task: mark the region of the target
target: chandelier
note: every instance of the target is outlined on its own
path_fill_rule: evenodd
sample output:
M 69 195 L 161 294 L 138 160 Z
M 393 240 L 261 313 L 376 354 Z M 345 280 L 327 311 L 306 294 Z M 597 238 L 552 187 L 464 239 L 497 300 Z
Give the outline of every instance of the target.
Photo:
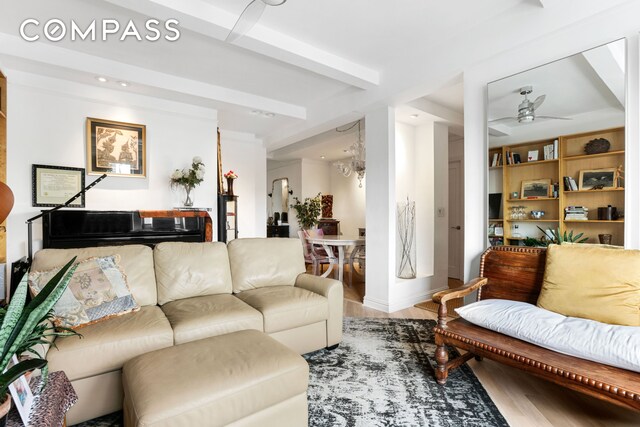
M 337 129 L 335 130 L 339 132 L 346 132 L 352 129 L 357 125 L 358 127 L 357 135 L 358 135 L 357 139 L 346 151 L 351 155 L 351 159 L 346 163 L 342 161 L 335 162 L 334 165 L 343 176 L 348 177 L 354 172 L 356 172 L 359 183 L 359 188 L 362 188 L 362 180 L 365 174 L 365 144 L 361 134 L 361 119 L 359 121 L 348 128 L 343 130 Z

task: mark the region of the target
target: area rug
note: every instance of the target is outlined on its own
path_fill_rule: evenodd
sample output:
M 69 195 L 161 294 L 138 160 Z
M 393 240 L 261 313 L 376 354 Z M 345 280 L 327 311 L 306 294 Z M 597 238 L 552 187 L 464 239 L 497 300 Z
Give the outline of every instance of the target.
M 346 318 L 344 322 L 344 340 L 336 350 L 321 350 L 304 356 L 310 365 L 309 404 L 309 425 L 313 427 L 387 427 L 391 426 L 470 427 L 509 426 L 472 371 L 465 365 L 451 372 L 446 387 L 438 386 L 433 373 L 435 347 L 432 329 L 435 324 L 433 320 Z M 84 427 L 114 427 L 122 425 L 121 413 L 109 415 L 80 425 Z

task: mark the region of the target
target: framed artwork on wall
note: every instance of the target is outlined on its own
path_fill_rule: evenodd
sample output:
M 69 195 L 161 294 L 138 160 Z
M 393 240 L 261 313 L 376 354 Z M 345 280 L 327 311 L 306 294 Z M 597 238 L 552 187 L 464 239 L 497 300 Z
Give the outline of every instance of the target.
M 85 168 L 80 168 L 57 166 L 42 165 L 32 164 L 32 206 L 37 207 L 53 207 L 61 205 L 73 196 L 80 192 L 85 187 Z M 72 202 L 68 207 L 85 208 L 85 196 L 83 193 L 81 197 Z
M 615 188 L 617 183 L 617 168 L 606 168 L 608 169 L 588 170 L 581 170 L 579 177 L 579 190 L 599 190 L 607 188 Z
M 549 198 L 551 194 L 551 179 L 539 179 L 535 180 L 522 181 L 521 188 L 521 199 Z
M 92 118 L 87 118 L 87 169 L 89 175 L 101 175 L 105 173 L 113 176 L 136 177 L 146 178 L 146 125 L 128 123 Z

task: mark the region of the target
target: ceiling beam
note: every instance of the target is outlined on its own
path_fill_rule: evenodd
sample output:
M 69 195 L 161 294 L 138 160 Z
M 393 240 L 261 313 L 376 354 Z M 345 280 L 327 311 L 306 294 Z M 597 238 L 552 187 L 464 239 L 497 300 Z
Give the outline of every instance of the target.
M 236 40 L 233 44 L 288 64 L 296 66 L 343 83 L 363 89 L 368 89 L 378 86 L 380 82 L 380 73 L 376 70 L 367 67 L 313 46 L 298 39 L 257 24 L 248 33 Z M 161 19 L 178 19 L 181 27 L 221 41 L 224 41 L 238 18 L 235 14 L 230 13 L 203 0 L 183 0 L 179 2 L 172 0 L 104 0 L 110 3 L 145 15 Z
M 0 53 L 27 60 L 79 71 L 89 73 L 95 76 L 103 76 L 115 80 L 123 80 L 135 85 L 158 88 L 168 90 L 254 110 L 259 110 L 298 119 L 306 119 L 307 112 L 305 107 L 249 93 L 184 78 L 75 51 L 39 42 L 28 43 L 16 36 L 0 33 Z
M 582 52 L 582 55 L 601 80 L 616 98 L 620 107 L 624 109 L 625 101 L 625 79 L 624 44 L 620 52 L 609 46 L 603 47 Z
M 425 98 L 420 98 L 406 104 L 412 107 L 424 112 L 440 118 L 449 123 L 462 126 L 464 125 L 464 115 Z

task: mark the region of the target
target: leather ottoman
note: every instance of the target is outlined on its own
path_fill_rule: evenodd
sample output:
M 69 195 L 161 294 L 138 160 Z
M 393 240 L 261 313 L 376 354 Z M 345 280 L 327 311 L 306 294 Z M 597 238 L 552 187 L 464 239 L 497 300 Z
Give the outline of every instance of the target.
M 123 366 L 124 408 L 124 426 L 154 426 L 188 427 L 223 426 L 308 426 L 307 391 L 309 372 L 307 362 L 298 354 L 261 332 L 253 330 L 246 330 L 192 342 L 151 352 L 131 359 Z

